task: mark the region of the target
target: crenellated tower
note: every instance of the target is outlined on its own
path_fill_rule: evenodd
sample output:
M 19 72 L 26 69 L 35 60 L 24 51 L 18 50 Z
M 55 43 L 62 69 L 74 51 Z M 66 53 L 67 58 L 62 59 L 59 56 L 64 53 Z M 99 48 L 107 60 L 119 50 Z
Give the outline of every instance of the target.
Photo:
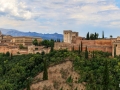
M 63 31 L 64 37 L 64 42 L 67 43 L 72 43 L 72 39 L 76 37 L 78 37 L 78 32 L 72 32 L 72 30 L 65 30 Z

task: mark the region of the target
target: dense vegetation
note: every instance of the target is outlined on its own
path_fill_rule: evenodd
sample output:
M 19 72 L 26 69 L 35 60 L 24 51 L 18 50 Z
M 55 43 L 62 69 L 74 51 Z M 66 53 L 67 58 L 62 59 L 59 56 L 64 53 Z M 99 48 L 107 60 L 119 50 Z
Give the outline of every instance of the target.
M 85 59 L 83 56 L 83 54 L 80 58 L 78 55 L 74 61 L 74 68 L 81 76 L 81 78 L 79 78 L 78 83 L 85 82 L 86 84 L 86 90 L 119 90 L 120 88 L 119 86 L 120 82 L 120 57 L 111 58 L 109 53 L 105 52 L 98 51 L 94 51 L 89 53 L 89 57 L 92 57 L 88 59 Z M 85 56 L 86 58 L 86 53 Z
M 86 40 L 94 40 L 99 39 L 103 38 L 101 39 L 104 39 L 104 31 L 102 31 L 102 37 L 100 38 L 99 35 L 99 34 L 95 32 L 96 33 L 89 33 L 89 31 L 86 35 Z M 113 36 L 111 34 L 109 38 L 112 38 Z
M 51 64 L 56 64 L 62 61 L 67 57 L 68 57 L 70 52 L 67 52 L 67 50 L 62 50 L 58 51 L 54 51 L 48 54 L 41 53 L 40 55 L 39 53 L 37 54 L 19 55 L 13 56 L 8 53 L 4 54 L 0 54 L 0 90 L 24 90 L 22 89 L 26 87 L 30 85 L 27 84 L 31 82 L 29 81 L 40 72 L 44 70 L 44 60 L 46 60 L 48 67 Z
M 95 34 L 91 33 L 90 35 L 89 32 L 88 32 L 86 36 L 86 40 L 94 40 L 98 39 L 99 34 L 95 32 Z
M 52 51 L 48 54 L 41 53 L 24 55 L 19 55 L 13 56 L 8 53 L 4 54 L 0 54 L 0 90 L 22 90 L 27 87 L 28 89 L 29 90 L 29 87 L 33 77 L 44 70 L 46 71 L 45 65 L 47 68 L 48 66 L 58 64 L 65 61 L 65 60 L 69 60 L 73 61 L 74 70 L 78 72 L 79 73 L 81 77 L 79 79 L 77 83 L 81 83 L 84 82 L 86 86 L 86 90 L 119 90 L 120 76 L 120 57 L 118 56 L 114 57 L 116 58 L 111 58 L 109 53 L 105 52 L 98 51 L 90 52 L 87 51 L 87 46 L 85 52 L 81 52 L 80 48 L 79 46 L 79 51 L 74 51 L 74 48 L 71 52 L 66 50 Z M 47 73 L 45 78 L 43 77 L 46 81 L 47 77 Z

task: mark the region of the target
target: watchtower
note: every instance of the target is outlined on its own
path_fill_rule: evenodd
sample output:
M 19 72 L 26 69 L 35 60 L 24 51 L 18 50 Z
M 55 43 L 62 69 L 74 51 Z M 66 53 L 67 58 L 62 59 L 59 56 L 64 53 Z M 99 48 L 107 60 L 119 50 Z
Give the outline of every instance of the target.
M 67 43 L 71 43 L 72 39 L 72 30 L 65 30 L 63 31 L 64 37 L 64 42 Z
M 67 43 L 72 43 L 72 39 L 76 37 L 78 37 L 78 32 L 72 32 L 72 30 L 65 30 L 63 31 L 64 37 L 64 42 Z

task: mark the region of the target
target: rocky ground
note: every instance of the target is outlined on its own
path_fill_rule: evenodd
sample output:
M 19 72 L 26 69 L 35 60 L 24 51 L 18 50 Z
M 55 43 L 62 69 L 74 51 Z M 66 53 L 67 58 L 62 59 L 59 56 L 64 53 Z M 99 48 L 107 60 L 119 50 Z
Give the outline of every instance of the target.
M 34 77 L 33 84 L 31 86 L 31 90 L 85 90 L 85 87 L 83 83 L 78 83 L 78 78 L 80 77 L 78 73 L 73 70 L 73 66 L 71 61 L 66 61 L 66 62 L 56 65 L 52 66 L 48 68 L 48 80 L 42 81 L 43 73 L 43 72 L 38 74 L 35 78 Z

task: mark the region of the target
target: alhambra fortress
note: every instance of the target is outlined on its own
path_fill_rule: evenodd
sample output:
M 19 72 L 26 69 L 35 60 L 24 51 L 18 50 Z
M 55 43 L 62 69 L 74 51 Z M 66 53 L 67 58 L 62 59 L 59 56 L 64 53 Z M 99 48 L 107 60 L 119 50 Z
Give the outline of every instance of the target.
M 60 49 L 64 49 L 67 48 L 68 50 L 72 50 L 73 45 L 74 47 L 74 49 L 77 50 L 79 49 L 79 45 L 80 45 L 82 41 L 82 50 L 84 51 L 87 45 L 88 51 L 95 51 L 95 50 L 107 52 L 112 53 L 113 58 L 114 56 L 114 54 L 119 55 L 120 55 L 120 37 L 114 38 L 101 39 L 93 40 L 86 40 L 85 38 L 81 37 L 80 37 L 78 32 L 72 32 L 72 30 L 64 30 L 63 32 L 64 38 L 64 42 L 59 42 L 55 43 L 55 48 L 56 50 Z
M 72 30 L 64 30 L 63 33 L 64 38 L 63 42 L 55 42 L 54 48 L 55 50 L 64 49 L 72 50 L 73 45 L 74 47 L 74 49 L 77 50 L 79 49 L 79 45 L 80 45 L 82 41 L 82 49 L 84 52 L 86 45 L 88 49 L 88 51 L 93 51 L 97 50 L 107 52 L 113 53 L 112 54 L 113 57 L 115 55 L 113 54 L 120 55 L 120 37 L 114 38 L 101 39 L 93 40 L 86 40 L 85 38 L 81 37 L 80 37 L 78 32 L 72 32 Z M 9 52 L 14 55 L 23 54 L 35 53 L 39 52 L 40 53 L 44 51 L 45 53 L 49 53 L 50 49 L 51 48 L 44 48 L 44 46 L 34 46 L 32 43 L 34 39 L 37 39 L 38 42 L 41 42 L 43 39 L 39 37 L 28 37 L 24 36 L 14 37 L 10 35 L 3 35 L 0 30 L 0 53 L 4 53 Z M 19 45 L 23 45 L 23 46 L 28 48 L 25 49 L 21 49 L 20 50 Z
M 14 37 L 10 35 L 3 35 L 0 30 L 0 53 L 4 53 L 9 52 L 14 55 L 22 54 L 26 54 L 33 53 L 31 54 L 39 52 L 40 53 L 44 51 L 46 53 L 48 53 L 50 49 L 51 48 L 44 48 L 44 46 L 34 46 L 32 43 L 34 39 L 37 39 L 38 42 L 41 42 L 43 39 L 39 37 L 28 37 L 24 36 Z M 25 47 L 27 48 L 25 49 L 20 49 L 19 46 L 22 45 Z

